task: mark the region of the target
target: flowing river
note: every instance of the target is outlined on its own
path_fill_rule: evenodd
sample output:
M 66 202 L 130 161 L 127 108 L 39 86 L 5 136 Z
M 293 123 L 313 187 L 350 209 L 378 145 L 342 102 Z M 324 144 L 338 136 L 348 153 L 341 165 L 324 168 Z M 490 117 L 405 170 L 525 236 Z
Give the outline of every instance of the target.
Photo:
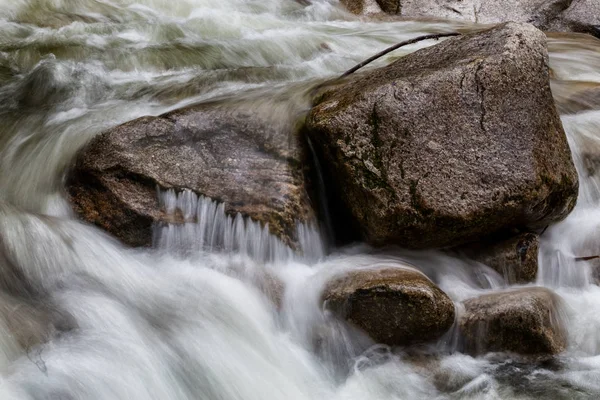
M 445 22 L 371 20 L 350 15 L 333 0 L 0 0 L 0 315 L 0 399 L 72 400 L 191 399 L 223 400 L 308 399 L 346 400 L 433 399 L 600 399 L 600 289 L 594 281 L 594 260 L 576 262 L 574 258 L 600 255 L 600 173 L 594 174 L 594 154 L 600 158 L 600 97 L 586 94 L 590 88 L 600 93 L 600 41 L 584 34 L 548 34 L 552 86 L 580 177 L 580 196 L 575 210 L 565 221 L 549 228 L 543 235 L 537 284 L 552 288 L 563 298 L 569 349 L 549 362 L 526 362 L 495 354 L 475 358 L 457 352 L 452 333 L 423 350 L 427 357 L 379 346 L 335 320 L 320 308 L 319 293 L 327 279 L 342 270 L 381 263 L 391 264 L 409 261 L 421 267 L 456 303 L 480 293 L 506 287 L 499 275 L 486 267 L 436 252 L 375 251 L 361 244 L 323 253 L 326 244 L 309 237 L 310 258 L 278 257 L 266 264 L 233 252 L 192 251 L 182 255 L 169 252 L 168 237 L 154 250 L 129 250 L 98 229 L 76 220 L 64 192 L 64 176 L 77 151 L 102 130 L 144 115 L 155 115 L 203 100 L 246 101 L 258 111 L 285 120 L 299 116 L 309 108 L 307 92 L 318 83 L 335 76 L 390 45 L 424 34 L 474 30 L 474 25 Z M 278 310 L 259 290 L 272 275 L 281 280 L 286 288 Z M 427 41 L 401 49 L 375 62 L 376 67 L 433 42 Z

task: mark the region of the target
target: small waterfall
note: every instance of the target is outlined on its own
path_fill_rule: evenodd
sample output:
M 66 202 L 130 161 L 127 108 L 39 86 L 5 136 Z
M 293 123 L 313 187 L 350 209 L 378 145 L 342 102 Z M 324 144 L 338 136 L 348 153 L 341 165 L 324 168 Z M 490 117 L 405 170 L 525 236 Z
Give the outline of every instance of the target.
M 248 256 L 260 262 L 278 262 L 297 259 L 307 262 L 314 262 L 323 257 L 325 252 L 322 239 L 318 229 L 313 224 L 297 223 L 296 230 L 299 249 L 295 251 L 277 237 L 270 233 L 268 223 L 263 226 L 249 217 L 245 217 L 238 213 L 234 216 L 225 213 L 225 205 L 204 196 L 199 196 L 187 189 L 178 193 L 172 189 L 159 192 L 159 202 L 168 222 L 155 225 L 154 231 L 154 246 L 159 249 L 179 254 L 202 251 L 212 252 L 235 253 Z
M 577 205 L 571 214 L 563 221 L 549 228 L 542 237 L 539 261 L 538 283 L 546 286 L 582 288 L 587 287 L 595 282 L 598 269 L 598 255 L 600 255 L 600 245 L 597 239 L 600 228 L 600 213 L 598 206 L 600 199 L 600 175 L 598 171 L 598 155 L 600 151 L 600 141 L 598 137 L 598 127 L 600 123 L 600 113 L 596 111 L 589 111 L 580 114 L 563 116 L 562 119 L 573 154 L 574 162 L 579 174 L 580 187 Z

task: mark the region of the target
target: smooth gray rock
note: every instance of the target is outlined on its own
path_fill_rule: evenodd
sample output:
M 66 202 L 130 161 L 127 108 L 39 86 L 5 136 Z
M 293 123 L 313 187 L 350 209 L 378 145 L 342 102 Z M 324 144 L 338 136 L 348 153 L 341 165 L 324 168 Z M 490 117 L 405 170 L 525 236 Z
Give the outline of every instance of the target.
M 565 217 L 575 205 L 578 188 L 578 178 L 560 119 L 556 110 L 549 85 L 548 59 L 544 34 L 529 24 L 508 23 L 483 32 L 450 39 L 402 58 L 389 66 L 351 77 L 325 90 L 319 97 L 306 122 L 306 129 L 315 144 L 332 187 L 363 239 L 374 245 L 394 244 L 412 248 L 437 248 L 459 245 L 499 231 L 519 227 L 542 228 Z

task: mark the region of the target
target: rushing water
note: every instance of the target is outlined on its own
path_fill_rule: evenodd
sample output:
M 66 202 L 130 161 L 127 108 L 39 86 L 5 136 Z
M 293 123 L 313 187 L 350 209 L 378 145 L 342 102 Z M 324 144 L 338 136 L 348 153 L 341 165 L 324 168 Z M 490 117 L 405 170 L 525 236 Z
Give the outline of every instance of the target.
M 600 41 L 581 35 L 549 35 L 553 87 L 581 179 L 580 200 L 571 217 L 543 233 L 538 284 L 553 288 L 564 298 L 569 349 L 550 363 L 526 362 L 492 354 L 475 358 L 456 352 L 452 332 L 425 351 L 436 355 L 424 358 L 375 344 L 320 309 L 319 292 L 327 280 L 344 270 L 381 264 L 398 266 L 407 261 L 418 266 L 457 302 L 481 293 L 505 287 L 500 276 L 484 266 L 435 252 L 374 251 L 361 245 L 336 250 L 326 258 L 314 234 L 304 231 L 306 258 L 288 257 L 280 242 L 252 250 L 249 237 L 264 235 L 252 222 L 220 216 L 218 203 L 162 193 L 164 204 L 183 203 L 195 217 L 209 214 L 224 227 L 208 239 L 209 226 L 198 224 L 173 232 L 156 232 L 156 251 L 126 249 L 103 232 L 75 220 L 63 192 L 63 177 L 77 150 L 102 130 L 142 115 L 157 114 L 204 99 L 247 100 L 257 110 L 285 120 L 307 110 L 306 91 L 324 79 L 336 75 L 388 45 L 422 34 L 474 29 L 457 23 L 370 21 L 349 15 L 332 0 L 0 0 L 0 367 L 0 399 L 74 400 L 79 399 L 240 399 L 491 399 L 540 398 L 567 399 L 600 398 L 600 288 L 594 284 L 594 261 L 576 261 L 576 257 L 600 255 L 600 173 L 594 173 L 594 154 L 600 155 L 600 98 L 585 91 L 600 87 Z M 430 43 L 419 43 L 378 60 L 379 65 Z M 216 242 L 228 252 L 210 250 Z M 202 243 L 190 243 L 189 237 L 202 237 Z M 184 252 L 162 251 L 176 246 Z M 266 265 L 259 259 L 279 259 Z

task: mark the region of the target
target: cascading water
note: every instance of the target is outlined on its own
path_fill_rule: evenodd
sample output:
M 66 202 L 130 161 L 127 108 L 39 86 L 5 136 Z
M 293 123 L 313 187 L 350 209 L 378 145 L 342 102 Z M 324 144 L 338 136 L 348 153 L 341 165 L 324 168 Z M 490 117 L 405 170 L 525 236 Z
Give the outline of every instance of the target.
M 136 250 L 125 248 L 106 234 L 75 219 L 63 192 L 63 179 L 75 153 L 99 131 L 143 115 L 153 115 L 210 98 L 233 102 L 251 96 L 261 112 L 296 114 L 306 110 L 305 92 L 323 79 L 335 76 L 386 46 L 423 34 L 475 29 L 458 23 L 368 21 L 346 14 L 335 0 L 255 0 L 0 0 L 0 301 L 0 399 L 241 399 L 492 399 L 539 398 L 568 399 L 600 397 L 600 288 L 594 284 L 594 259 L 575 260 L 599 255 L 600 181 L 590 164 L 600 147 L 600 103 L 584 98 L 585 109 L 562 116 L 581 181 L 579 204 L 565 221 L 548 229 L 542 236 L 538 285 L 553 287 L 564 300 L 569 349 L 550 364 L 526 363 L 493 355 L 475 358 L 456 352 L 452 331 L 431 350 L 436 356 L 424 360 L 377 344 L 320 309 L 319 294 L 326 281 L 342 271 L 376 265 L 417 265 L 457 303 L 476 294 L 505 288 L 502 278 L 486 266 L 435 252 L 376 251 L 360 244 L 323 257 L 323 245 L 310 227 L 298 226 L 303 257 L 295 256 L 252 221 L 226 216 L 218 203 L 187 193 L 160 193 L 167 213 L 180 209 L 188 224 L 156 227 L 156 249 Z M 549 47 L 555 97 L 559 106 L 579 97 L 580 88 L 600 86 L 600 41 L 580 35 L 549 35 Z M 381 65 L 402 54 L 430 44 L 424 42 L 388 55 L 374 64 Z
M 295 251 L 276 237 L 270 234 L 268 223 L 263 226 L 247 217 L 245 218 L 239 213 L 234 217 L 226 214 L 224 205 L 203 196 L 198 196 L 189 190 L 178 193 L 171 189 L 158 194 L 160 203 L 165 210 L 167 217 L 177 218 L 177 213 L 181 211 L 184 224 L 169 223 L 154 227 L 154 247 L 169 251 L 184 253 L 203 251 L 231 253 L 235 252 L 261 262 L 283 262 L 298 257 L 307 262 L 316 261 L 324 256 L 323 240 L 320 236 L 318 229 L 311 224 L 297 223 L 296 233 L 300 247 Z

